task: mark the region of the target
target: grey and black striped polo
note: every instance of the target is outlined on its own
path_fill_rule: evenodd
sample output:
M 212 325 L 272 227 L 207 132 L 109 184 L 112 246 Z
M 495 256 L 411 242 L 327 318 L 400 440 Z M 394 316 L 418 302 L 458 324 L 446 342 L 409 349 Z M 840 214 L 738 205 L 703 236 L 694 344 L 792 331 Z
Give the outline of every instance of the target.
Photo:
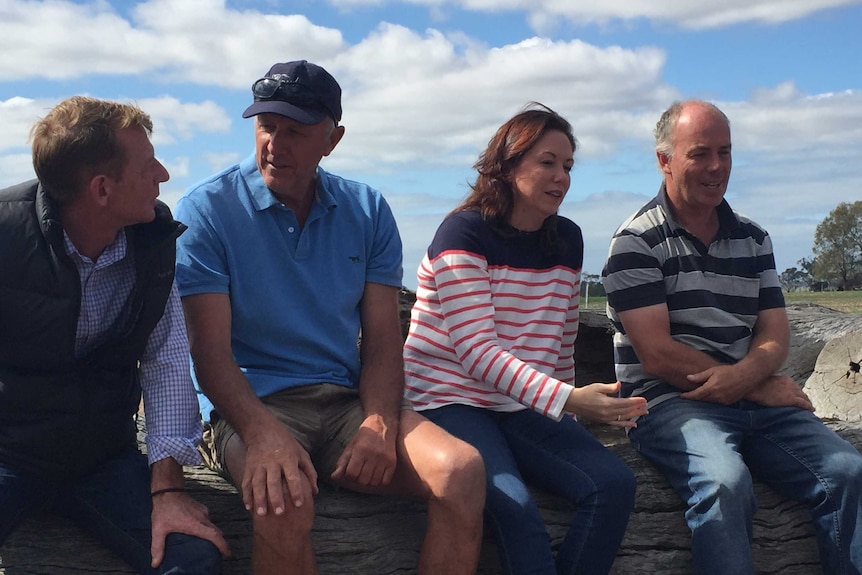
M 618 312 L 664 303 L 668 306 L 672 337 L 725 363 L 736 363 L 748 352 L 754 325 L 760 311 L 785 306 L 775 265 L 771 241 L 765 230 L 750 220 L 735 213 L 725 200 L 717 207 L 721 227 L 715 239 L 708 247 L 672 219 L 664 183 L 657 196 L 621 225 L 611 240 L 608 259 L 602 273 L 604 286 L 608 296 L 607 312 L 616 330 L 614 338 L 616 375 L 622 383 L 622 396 L 642 395 L 653 405 L 680 393 L 679 389 L 645 372 L 618 318 Z

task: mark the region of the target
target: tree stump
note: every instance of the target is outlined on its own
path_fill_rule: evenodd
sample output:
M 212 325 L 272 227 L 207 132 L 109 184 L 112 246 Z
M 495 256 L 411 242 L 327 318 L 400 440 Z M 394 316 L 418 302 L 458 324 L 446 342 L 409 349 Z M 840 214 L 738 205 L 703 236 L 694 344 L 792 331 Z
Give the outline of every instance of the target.
M 791 336 L 788 357 L 781 370 L 803 386 L 813 372 L 818 357 L 827 342 L 851 332 L 862 330 L 862 314 L 846 313 L 812 303 L 800 303 L 787 306 L 787 311 L 791 332 Z
M 862 362 L 862 331 L 855 331 L 836 338 L 828 342 L 818 356 L 814 371 L 805 384 L 805 391 L 812 401 L 820 417 L 839 419 L 843 421 L 862 421 L 862 374 L 860 374 L 860 362 Z

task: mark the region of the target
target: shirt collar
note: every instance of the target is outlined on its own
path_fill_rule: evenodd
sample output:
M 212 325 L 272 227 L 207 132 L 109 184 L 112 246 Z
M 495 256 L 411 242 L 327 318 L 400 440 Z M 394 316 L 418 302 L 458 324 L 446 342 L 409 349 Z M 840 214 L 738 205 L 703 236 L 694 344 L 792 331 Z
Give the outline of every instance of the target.
M 256 158 L 252 155 L 240 164 L 241 173 L 249 188 L 252 201 L 256 210 L 262 211 L 281 204 L 277 198 L 271 193 L 264 182 L 257 165 Z M 330 192 L 322 184 L 323 180 L 329 177 L 328 173 L 318 166 L 317 171 L 317 185 L 315 203 L 327 209 L 337 206 L 337 202 Z
M 716 208 L 719 220 L 719 231 L 715 238 L 729 236 L 731 232 L 740 226 L 740 222 L 725 198 Z M 668 222 L 672 227 L 680 229 L 686 229 L 674 219 L 672 207 L 667 196 L 666 185 L 663 180 L 655 200 L 657 204 L 661 206 Z
M 126 257 L 128 249 L 126 234 L 123 227 L 117 234 L 113 242 L 104 249 L 95 262 L 88 257 L 80 253 L 69 237 L 65 230 L 63 230 L 63 235 L 66 252 L 71 258 L 77 256 L 80 260 L 89 263 L 94 264 L 98 267 L 107 267 L 121 260 Z

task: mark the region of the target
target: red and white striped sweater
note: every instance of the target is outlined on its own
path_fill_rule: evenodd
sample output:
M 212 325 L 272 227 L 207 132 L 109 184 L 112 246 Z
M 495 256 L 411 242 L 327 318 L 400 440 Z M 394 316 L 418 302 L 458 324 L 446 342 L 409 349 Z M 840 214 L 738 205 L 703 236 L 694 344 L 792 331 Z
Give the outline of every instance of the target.
M 566 249 L 554 256 L 542 255 L 541 232 L 519 233 L 504 236 L 483 221 L 476 211 L 461 211 L 449 217 L 441 225 L 418 271 L 417 301 L 412 311 L 410 329 L 404 348 L 406 396 L 419 411 L 456 403 L 509 412 L 529 408 L 558 420 L 574 381 L 574 343 L 578 332 L 579 289 L 583 250 L 581 231 L 572 221 L 558 216 L 558 233 Z

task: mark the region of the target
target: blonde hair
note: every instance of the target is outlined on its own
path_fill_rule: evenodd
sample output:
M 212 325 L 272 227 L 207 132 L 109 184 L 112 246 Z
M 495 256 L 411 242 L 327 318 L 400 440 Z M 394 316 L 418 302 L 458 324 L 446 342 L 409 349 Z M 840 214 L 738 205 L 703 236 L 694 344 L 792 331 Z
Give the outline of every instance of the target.
M 83 185 L 97 174 L 103 173 L 118 178 L 126 161 L 124 148 L 117 140 L 118 131 L 131 127 L 142 127 L 149 136 L 152 132 L 152 122 L 149 116 L 136 106 L 75 95 L 61 102 L 33 126 L 31 135 L 33 166 L 39 181 L 50 197 L 61 205 L 66 205 L 75 199 Z

